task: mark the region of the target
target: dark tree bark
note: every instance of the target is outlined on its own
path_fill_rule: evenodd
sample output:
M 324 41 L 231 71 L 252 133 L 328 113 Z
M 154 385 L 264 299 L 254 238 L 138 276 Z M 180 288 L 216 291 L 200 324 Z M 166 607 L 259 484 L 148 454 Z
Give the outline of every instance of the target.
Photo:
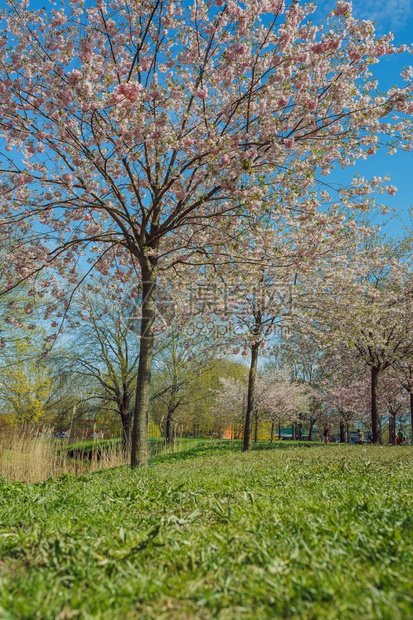
M 173 442 L 173 428 L 174 414 L 178 404 L 177 400 L 178 388 L 177 360 L 176 352 L 175 335 L 175 331 L 173 331 L 172 348 L 172 365 L 173 373 L 171 390 L 168 405 L 168 410 L 166 424 L 166 442 L 169 443 Z
M 166 421 L 166 432 L 165 436 L 166 440 L 166 443 L 171 443 L 173 440 L 173 417 L 174 411 L 170 409 L 168 409 L 168 411 Z
M 396 419 L 395 415 L 391 414 L 390 413 L 389 422 L 389 444 L 391 445 L 395 445 L 396 443 Z
M 382 425 L 382 421 L 379 417 L 378 421 L 378 425 L 379 433 L 378 438 L 379 436 L 378 443 L 382 443 L 382 434 L 383 430 Z
M 340 441 L 341 443 L 345 443 L 345 428 L 344 421 L 342 420 L 340 420 Z
M 128 454 L 130 447 L 130 426 L 131 416 L 129 411 L 124 414 L 121 414 L 122 428 L 122 450 L 125 455 Z
M 131 420 L 130 401 L 130 397 L 129 392 L 125 383 L 124 382 L 122 386 L 123 390 L 121 400 L 119 404 L 119 411 L 121 419 L 122 425 L 122 450 L 125 455 L 129 452 L 130 446 L 130 430 Z
M 372 429 L 373 443 L 379 443 L 379 432 L 378 417 L 377 396 L 378 376 L 380 368 L 376 366 L 372 366 L 371 369 L 371 415 Z
M 247 407 L 244 430 L 243 452 L 251 450 L 252 418 L 255 405 L 255 392 L 257 368 L 258 357 L 260 342 L 254 342 L 251 347 L 251 361 L 250 365 L 249 378 L 247 402 Z
M 254 443 L 257 443 L 258 439 L 258 414 L 257 410 L 255 410 L 254 415 L 255 420 L 254 433 Z
M 279 440 L 281 440 L 282 432 L 281 424 L 280 422 L 278 426 L 279 436 Z
M 308 440 L 311 441 L 312 441 L 312 436 L 314 424 L 314 419 L 311 417 L 310 416 L 309 423 L 309 429 Z
M 154 326 L 156 307 L 156 268 L 147 264 L 142 270 L 142 308 L 140 350 L 137 383 L 137 389 L 133 420 L 133 425 L 131 443 L 131 467 L 146 466 L 148 457 L 147 434 L 150 398 L 152 366 L 154 343 Z
M 271 428 L 271 443 L 273 443 L 274 439 L 274 421 L 272 421 Z
M 170 443 L 173 442 L 174 436 L 173 428 L 174 426 L 174 414 L 178 404 L 176 398 L 177 388 L 175 384 L 172 388 L 172 390 L 168 405 L 168 409 L 166 421 L 166 430 L 165 435 L 166 439 L 166 443 Z
M 411 390 L 409 394 L 410 398 L 410 407 L 411 425 L 411 438 L 413 444 L 413 393 Z

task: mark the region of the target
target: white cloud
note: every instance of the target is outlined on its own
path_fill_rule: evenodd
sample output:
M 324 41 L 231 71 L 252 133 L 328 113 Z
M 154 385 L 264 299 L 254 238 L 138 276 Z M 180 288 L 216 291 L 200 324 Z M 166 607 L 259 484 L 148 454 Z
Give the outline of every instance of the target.
M 405 30 L 413 31 L 413 0 L 353 0 L 353 14 L 356 18 L 363 19 L 368 19 L 376 23 L 376 28 L 379 33 L 385 33 L 391 30 L 395 32 Z M 328 13 L 333 9 L 336 4 L 335 0 L 315 0 L 322 12 Z
M 356 0 L 353 4 L 353 13 L 357 18 L 368 19 L 375 21 L 379 30 L 395 30 L 404 29 L 409 21 L 413 16 L 413 0 Z

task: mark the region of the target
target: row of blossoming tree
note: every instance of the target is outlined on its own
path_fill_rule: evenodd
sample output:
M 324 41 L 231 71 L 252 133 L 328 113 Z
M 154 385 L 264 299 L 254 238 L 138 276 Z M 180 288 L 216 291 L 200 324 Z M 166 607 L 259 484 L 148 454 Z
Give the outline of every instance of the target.
M 220 284 L 214 319 L 218 328 L 229 313 L 233 333 L 209 343 L 252 352 L 243 449 L 249 449 L 255 404 L 258 357 L 273 337 L 275 325 L 284 325 L 293 308 L 309 303 L 311 330 L 320 325 L 308 286 L 314 280 L 329 295 L 326 283 L 343 245 L 347 247 L 357 228 L 357 213 L 374 207 L 376 196 L 385 191 L 392 195 L 396 189 L 384 179 L 359 179 L 345 187 L 325 182 L 337 167 L 346 167 L 375 154 L 380 144 L 392 151 L 411 148 L 411 70 L 403 71 L 404 85 L 380 94 L 371 68 L 383 55 L 408 52 L 408 46 L 394 47 L 391 35 L 376 37 L 372 22 L 354 18 L 351 4 L 341 0 L 327 16 L 313 4 L 285 3 L 278 0 L 209 1 L 135 0 L 67 0 L 56 7 L 30 10 L 28 1 L 7 0 L 1 12 L 0 67 L 0 130 L 4 146 L 1 171 L 1 237 L 4 245 L 3 294 L 11 294 L 22 281 L 29 285 L 25 314 L 30 315 L 40 298 L 45 306 L 44 320 L 53 319 L 48 339 L 50 347 L 73 320 L 73 301 L 90 276 L 110 281 L 117 288 L 130 326 L 139 331 L 136 395 L 132 429 L 131 465 L 144 465 L 147 460 L 147 433 L 158 308 L 166 330 L 174 304 L 173 320 L 180 325 L 189 304 L 187 283 Z M 353 342 L 372 372 L 372 384 L 388 362 L 371 355 L 360 329 Z M 243 286 L 245 293 L 229 297 L 221 291 Z M 351 296 L 355 278 L 341 282 Z M 363 325 L 363 310 L 353 320 Z M 373 400 L 373 436 L 377 438 Z M 173 299 L 161 302 L 163 290 Z

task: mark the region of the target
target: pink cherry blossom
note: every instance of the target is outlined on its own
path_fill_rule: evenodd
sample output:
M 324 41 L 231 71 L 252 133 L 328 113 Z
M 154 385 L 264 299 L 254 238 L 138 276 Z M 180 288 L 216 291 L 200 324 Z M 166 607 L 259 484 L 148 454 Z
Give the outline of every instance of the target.
M 0 87 L 0 134 L 14 154 L 2 171 L 2 185 L 8 189 L 0 199 L 2 226 L 25 240 L 25 249 L 14 248 L 6 265 L 5 282 L 32 278 L 43 269 L 48 269 L 44 292 L 60 300 L 59 280 L 64 276 L 72 287 L 79 285 L 78 261 L 83 259 L 93 273 L 121 278 L 141 277 L 143 285 L 142 334 L 147 347 L 142 349 L 137 418 L 133 445 L 145 446 L 150 374 L 154 336 L 151 319 L 156 311 L 156 285 L 163 274 L 182 265 L 208 264 L 212 257 L 228 267 L 242 258 L 245 264 L 262 265 L 257 246 L 271 247 L 265 240 L 258 240 L 242 223 L 250 217 L 255 224 L 271 210 L 282 213 L 296 254 L 288 259 L 306 274 L 311 274 L 311 262 L 321 245 L 331 244 L 349 226 L 313 203 L 311 196 L 317 194 L 320 175 L 326 176 L 337 167 L 352 166 L 383 141 L 402 149 L 411 145 L 409 85 L 378 94 L 371 86 L 370 63 L 383 55 L 407 51 L 394 45 L 390 36 L 375 37 L 373 23 L 353 18 L 348 3 L 339 2 L 323 29 L 307 19 L 316 6 L 266 0 L 262 2 L 213 1 L 184 8 L 179 3 L 83 2 L 68 0 L 52 14 L 6 3 L 0 38 L 8 43 L 1 48 Z M 376 189 L 366 181 L 338 191 L 342 210 L 370 209 Z M 253 333 L 245 348 L 261 340 Z M 27 232 L 41 229 L 44 239 Z M 245 245 L 237 249 L 238 237 L 245 238 Z M 145 463 L 144 450 L 138 460 Z

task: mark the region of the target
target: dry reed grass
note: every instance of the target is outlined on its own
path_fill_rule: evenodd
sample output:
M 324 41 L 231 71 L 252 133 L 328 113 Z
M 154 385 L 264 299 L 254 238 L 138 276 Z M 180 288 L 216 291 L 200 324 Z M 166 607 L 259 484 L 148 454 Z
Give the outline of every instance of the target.
M 95 454 L 91 459 L 70 459 L 62 449 L 67 444 L 67 440 L 55 439 L 51 437 L 36 437 L 34 432 L 30 429 L 9 429 L 0 435 L 0 475 L 10 482 L 19 481 L 27 483 L 36 483 L 50 477 L 66 473 L 71 474 L 82 474 L 110 468 L 125 464 L 128 461 L 117 446 L 102 453 L 99 460 Z

